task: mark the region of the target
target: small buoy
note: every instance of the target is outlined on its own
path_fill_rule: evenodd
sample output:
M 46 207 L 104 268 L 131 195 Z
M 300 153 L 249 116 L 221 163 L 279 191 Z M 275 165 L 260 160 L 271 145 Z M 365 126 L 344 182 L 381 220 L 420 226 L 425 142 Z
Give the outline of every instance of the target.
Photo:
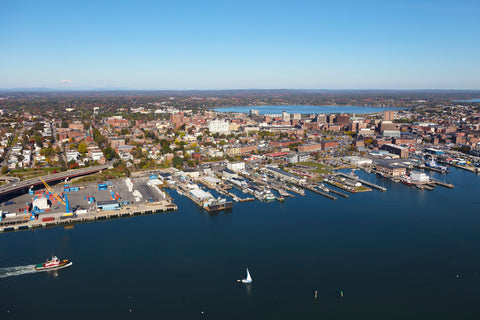
M 317 299 L 317 290 L 315 290 L 314 295 L 315 295 L 315 299 Z
M 342 290 L 341 289 L 340 294 L 340 295 L 342 299 L 344 295 Z
M 132 309 L 129 309 L 129 312 L 132 312 Z
M 457 273 L 456 278 L 459 278 L 459 275 Z

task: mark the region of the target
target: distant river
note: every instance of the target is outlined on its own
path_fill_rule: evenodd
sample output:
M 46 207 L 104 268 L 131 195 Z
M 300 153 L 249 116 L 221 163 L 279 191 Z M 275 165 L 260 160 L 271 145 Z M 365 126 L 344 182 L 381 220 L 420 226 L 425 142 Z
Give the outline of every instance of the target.
M 86 319 L 249 319 L 253 320 L 330 319 L 480 319 L 480 175 L 453 168 L 450 174 L 427 173 L 437 179 L 453 183 L 456 189 L 437 188 L 433 191 L 421 190 L 358 171 L 360 177 L 388 188 L 386 192 L 374 191 L 350 196 L 333 201 L 314 193 L 289 198 L 284 202 L 256 202 L 234 203 L 234 211 L 227 213 L 207 214 L 187 198 L 169 190 L 179 208 L 177 212 L 79 224 L 72 229 L 58 227 L 0 234 L 0 319 L 52 319 L 52 315 L 60 315 L 69 320 Z M 27 273 L 6 277 L 19 267 L 41 262 L 53 254 L 73 260 L 72 267 L 54 272 Z M 247 266 L 254 280 L 250 286 L 236 282 L 245 276 Z
M 226 107 L 218 108 L 213 109 L 219 112 L 229 112 L 248 113 L 251 109 L 258 110 L 260 114 L 279 114 L 285 111 L 289 113 L 312 114 L 344 113 L 351 114 L 355 113 L 358 114 L 372 113 L 381 112 L 387 110 L 399 110 L 399 108 L 379 107 L 346 106 L 318 106 L 296 105 L 266 105 L 264 106 Z
M 469 100 L 456 100 L 453 102 L 462 102 L 473 103 L 480 102 L 480 99 L 471 99 Z

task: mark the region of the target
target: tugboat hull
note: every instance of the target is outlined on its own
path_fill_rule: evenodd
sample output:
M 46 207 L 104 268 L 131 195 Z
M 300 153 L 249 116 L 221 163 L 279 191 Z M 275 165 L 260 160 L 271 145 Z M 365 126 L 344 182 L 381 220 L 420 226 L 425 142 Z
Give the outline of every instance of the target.
M 63 260 L 60 264 L 53 266 L 44 266 L 44 264 L 38 264 L 35 266 L 35 270 L 38 271 L 44 271 L 55 270 L 71 266 L 73 264 L 71 261 L 67 260 Z

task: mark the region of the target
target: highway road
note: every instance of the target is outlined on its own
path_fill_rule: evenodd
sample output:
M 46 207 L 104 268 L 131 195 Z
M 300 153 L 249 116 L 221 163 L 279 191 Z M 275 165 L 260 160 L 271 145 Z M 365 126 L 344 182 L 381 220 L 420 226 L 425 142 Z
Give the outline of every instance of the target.
M 94 166 L 85 168 L 70 170 L 53 174 L 42 176 L 42 177 L 47 183 L 66 179 L 67 177 L 70 178 L 98 172 L 107 169 L 109 165 L 105 163 L 105 165 Z M 43 182 L 37 177 L 29 179 L 20 181 L 13 182 L 2 186 L 0 186 L 0 196 L 24 189 L 29 188 L 32 186 L 43 184 Z

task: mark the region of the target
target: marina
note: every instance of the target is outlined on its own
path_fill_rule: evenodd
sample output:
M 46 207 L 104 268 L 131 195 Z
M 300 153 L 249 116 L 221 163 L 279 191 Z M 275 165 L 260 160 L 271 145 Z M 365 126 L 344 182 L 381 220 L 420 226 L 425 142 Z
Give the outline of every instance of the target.
M 351 196 L 339 190 L 353 194 L 372 191 L 367 186 L 379 191 L 386 192 L 387 188 L 354 174 L 341 171 L 323 176 L 321 182 L 303 181 L 285 170 L 270 171 L 266 170 L 235 172 L 229 171 L 228 176 L 222 176 L 222 169 L 202 175 L 192 178 L 182 171 L 174 171 L 154 174 L 148 173 L 138 175 L 134 178 L 98 184 L 98 188 L 105 196 L 98 198 L 92 196 L 91 186 L 69 186 L 66 181 L 63 189 L 56 188 L 56 192 L 51 188 L 45 191 L 29 189 L 30 197 L 34 196 L 33 201 L 17 199 L 3 202 L 6 207 L 14 206 L 18 203 L 28 202 L 26 206 L 19 208 L 15 214 L 3 209 L 0 224 L 0 232 L 13 231 L 60 225 L 71 225 L 78 223 L 178 210 L 177 206 L 165 190 L 167 188 L 171 189 L 194 202 L 198 207 L 208 213 L 234 210 L 234 203 L 279 201 L 283 202 L 297 195 L 306 196 L 305 190 L 331 200 L 336 200 L 340 197 L 346 199 Z M 438 178 L 431 178 L 423 174 L 415 173 L 423 181 L 413 181 L 408 177 L 393 177 L 381 176 L 392 181 L 415 186 L 420 190 L 434 191 L 436 185 L 451 189 L 455 186 Z M 52 211 L 53 207 L 61 209 L 59 201 L 65 206 L 64 212 Z M 371 177 L 376 171 L 366 170 L 363 175 Z M 62 197 L 55 198 L 59 190 L 63 190 Z M 52 201 L 52 207 L 46 205 L 46 201 Z M 82 196 L 88 203 L 87 207 L 82 201 Z M 291 180 L 284 182 L 282 175 Z

